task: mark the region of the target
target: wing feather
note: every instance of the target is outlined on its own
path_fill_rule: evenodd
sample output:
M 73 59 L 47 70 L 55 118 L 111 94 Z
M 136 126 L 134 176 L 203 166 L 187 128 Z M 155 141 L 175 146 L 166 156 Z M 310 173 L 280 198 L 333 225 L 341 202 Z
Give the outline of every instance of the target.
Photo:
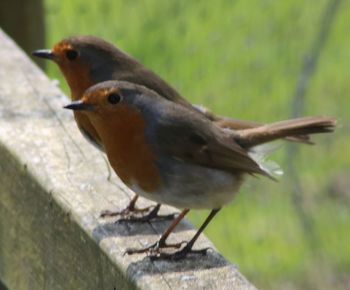
M 260 167 L 234 139 L 234 135 L 225 130 L 221 129 L 201 115 L 176 105 L 172 105 L 178 108 L 175 110 L 167 110 L 162 116 L 156 126 L 155 133 L 158 149 L 175 158 L 184 161 L 212 168 L 226 170 L 234 173 L 242 171 L 246 173 L 253 174 L 257 173 L 267 175 Z

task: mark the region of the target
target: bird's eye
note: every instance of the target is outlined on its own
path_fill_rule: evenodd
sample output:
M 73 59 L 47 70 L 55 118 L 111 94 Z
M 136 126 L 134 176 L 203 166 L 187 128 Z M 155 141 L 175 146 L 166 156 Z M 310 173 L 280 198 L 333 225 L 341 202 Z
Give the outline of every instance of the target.
M 78 52 L 76 50 L 70 49 L 66 51 L 66 57 L 70 60 L 75 60 L 78 56 Z
M 112 104 L 116 104 L 120 102 L 122 98 L 120 94 L 116 93 L 113 93 L 109 94 L 108 98 L 108 102 Z

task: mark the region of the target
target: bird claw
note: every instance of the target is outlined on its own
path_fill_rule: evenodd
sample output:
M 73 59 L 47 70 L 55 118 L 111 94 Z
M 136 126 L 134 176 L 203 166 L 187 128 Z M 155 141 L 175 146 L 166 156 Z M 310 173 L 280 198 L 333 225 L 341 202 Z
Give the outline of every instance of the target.
M 138 216 L 132 215 L 126 218 L 122 218 L 116 221 L 117 222 L 127 222 L 142 223 L 155 220 L 160 221 L 170 220 L 174 219 L 174 218 L 176 214 L 163 215 L 153 214 L 152 211 L 146 215 L 139 217 L 141 216 Z
M 181 244 L 187 243 L 186 241 L 178 242 L 180 243 L 168 244 L 164 242 L 158 241 L 157 242 L 147 247 L 138 249 L 136 248 L 130 248 L 125 251 L 124 255 L 127 254 L 129 255 L 146 253 L 150 255 L 151 259 L 152 259 L 153 256 L 158 256 L 162 254 L 161 251 L 161 249 L 168 248 L 173 248 L 177 249 L 181 247 L 183 245 Z
M 159 215 L 158 212 L 159 212 L 160 204 L 155 205 L 152 210 L 147 214 L 143 216 L 139 216 L 130 214 L 130 215 L 122 218 L 116 221 L 117 223 L 122 222 L 135 222 L 135 223 L 139 222 L 141 223 L 156 220 L 160 221 L 165 220 L 170 220 L 174 219 L 175 215 L 176 214 L 163 215 Z M 147 210 L 148 210 L 152 207 L 148 207 Z
M 171 260 L 175 261 L 180 260 L 184 258 L 189 254 L 195 254 L 206 255 L 208 250 L 212 248 L 209 247 L 197 250 L 192 250 L 192 244 L 188 243 L 187 241 L 183 241 L 179 243 L 171 244 L 167 244 L 164 242 L 159 241 L 149 246 L 141 249 L 131 248 L 127 249 L 124 255 L 126 254 L 130 255 L 137 254 L 147 253 L 152 261 L 157 260 Z M 173 253 L 165 253 L 161 251 L 161 249 L 168 248 L 172 248 L 179 249 L 183 244 L 187 244 L 182 249 Z
M 203 249 L 195 250 L 194 250 L 185 246 L 184 248 L 176 252 L 172 253 L 161 253 L 157 255 L 154 255 L 150 256 L 150 257 L 152 261 L 157 260 L 168 260 L 177 261 L 183 259 L 189 254 L 195 254 L 206 255 L 208 250 L 212 248 L 208 247 Z
M 128 207 L 130 206 L 127 207 L 121 211 L 116 211 L 116 212 L 108 210 L 102 211 L 100 215 L 100 218 L 113 217 L 118 216 L 122 216 L 124 219 L 133 217 L 138 218 L 134 215 L 137 214 L 147 212 L 152 208 L 154 207 L 152 206 L 151 206 L 144 208 Z

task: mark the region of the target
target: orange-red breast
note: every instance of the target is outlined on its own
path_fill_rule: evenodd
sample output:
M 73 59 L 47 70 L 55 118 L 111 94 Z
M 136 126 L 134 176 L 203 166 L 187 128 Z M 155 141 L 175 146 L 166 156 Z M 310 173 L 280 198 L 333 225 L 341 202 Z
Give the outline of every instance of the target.
M 132 57 L 123 52 L 111 44 L 99 38 L 92 36 L 78 36 L 64 39 L 56 44 L 52 49 L 46 50 L 38 50 L 32 53 L 36 56 L 52 60 L 58 65 L 70 87 L 72 100 L 77 100 L 81 99 L 83 92 L 89 87 L 100 82 L 110 80 L 120 80 L 142 85 L 158 93 L 161 97 L 181 105 L 192 111 L 200 112 L 207 118 L 213 121 L 219 126 L 234 129 L 241 129 L 252 128 L 262 125 L 255 122 L 245 121 L 216 116 L 204 108 L 199 106 L 193 106 L 185 99 L 173 88 L 156 74 L 144 66 Z M 75 119 L 79 128 L 85 137 L 103 151 L 104 150 L 99 134 L 86 116 L 79 111 L 74 112 Z M 302 142 L 308 142 L 308 136 L 302 135 L 297 136 L 288 136 L 289 139 Z M 137 195 L 131 202 L 127 209 L 133 210 Z M 155 216 L 160 206 L 158 205 L 149 217 Z
M 143 86 L 121 81 L 106 81 L 98 84 L 88 89 L 80 100 L 73 102 L 65 107 L 81 113 L 88 118 L 98 134 L 113 168 L 124 183 L 138 194 L 159 203 L 167 204 L 185 209 L 162 236 L 159 242 L 144 249 L 128 249 L 128 253 L 150 252 L 161 257 L 181 258 L 193 251 L 192 246 L 204 228 L 218 211 L 225 205 L 231 201 L 243 182 L 245 176 L 259 174 L 269 176 L 281 172 L 279 168 L 264 161 L 264 151 L 260 145 L 271 141 L 289 136 L 330 132 L 334 129 L 336 119 L 325 117 L 306 117 L 274 123 L 252 129 L 238 130 L 223 129 L 197 111 L 168 100 L 157 93 Z M 169 255 L 160 252 L 162 247 L 180 248 L 181 244 L 170 245 L 165 242 L 170 233 L 180 220 L 192 208 L 201 208 L 212 209 L 211 213 L 193 238 L 179 251 Z M 195 252 L 205 253 L 206 249 Z

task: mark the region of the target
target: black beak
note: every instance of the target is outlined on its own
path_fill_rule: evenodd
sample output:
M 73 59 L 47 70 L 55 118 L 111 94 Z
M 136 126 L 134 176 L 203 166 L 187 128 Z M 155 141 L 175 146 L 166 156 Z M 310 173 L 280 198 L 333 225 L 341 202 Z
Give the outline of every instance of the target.
M 88 104 L 83 102 L 82 100 L 77 100 L 79 101 L 74 101 L 69 104 L 63 107 L 66 109 L 77 110 L 92 110 L 93 106 L 92 104 Z
M 53 60 L 55 59 L 55 55 L 53 54 L 52 50 L 48 49 L 39 49 L 41 50 L 37 50 L 33 52 L 32 51 L 32 55 L 33 55 L 40 58 L 48 59 Z

